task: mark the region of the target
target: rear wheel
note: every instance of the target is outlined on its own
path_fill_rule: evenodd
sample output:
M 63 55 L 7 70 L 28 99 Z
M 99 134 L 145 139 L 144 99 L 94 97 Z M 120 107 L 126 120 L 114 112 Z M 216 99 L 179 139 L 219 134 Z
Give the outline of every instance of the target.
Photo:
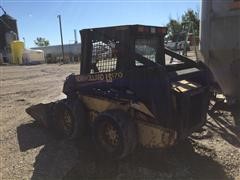
M 132 152 L 135 148 L 137 143 L 137 134 L 136 127 L 133 121 L 132 121 L 127 113 L 121 110 L 109 110 L 99 114 L 97 118 L 95 120 L 93 126 L 93 138 L 96 145 L 97 150 L 100 155 L 104 157 L 109 157 L 112 159 L 120 159 L 126 156 Z
M 85 133 L 86 125 L 86 112 L 84 107 L 82 103 L 77 99 L 65 99 L 60 101 L 59 101 L 55 104 L 53 112 L 54 113 L 53 118 L 54 118 L 57 132 L 60 136 L 66 138 L 73 139 Z

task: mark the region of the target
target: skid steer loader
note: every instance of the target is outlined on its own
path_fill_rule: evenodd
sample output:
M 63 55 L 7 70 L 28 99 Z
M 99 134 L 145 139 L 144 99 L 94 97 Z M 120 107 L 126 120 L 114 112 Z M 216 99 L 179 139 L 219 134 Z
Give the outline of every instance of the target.
M 72 139 L 81 136 L 88 131 L 90 132 L 98 152 L 114 159 L 120 159 L 133 152 L 137 144 L 147 148 L 166 148 L 174 145 L 180 140 L 185 138 L 200 127 L 205 123 L 209 100 L 209 88 L 206 70 L 199 64 L 164 47 L 164 39 L 167 29 L 164 27 L 158 27 L 138 25 L 127 25 L 121 26 L 87 29 L 80 31 L 82 43 L 80 73 L 79 75 L 72 74 L 67 77 L 63 87 L 63 91 L 68 98 L 46 104 L 40 104 L 32 106 L 26 109 L 27 113 L 40 122 L 46 127 L 54 130 L 63 136 Z M 169 63 L 168 57 L 174 58 L 176 63 Z

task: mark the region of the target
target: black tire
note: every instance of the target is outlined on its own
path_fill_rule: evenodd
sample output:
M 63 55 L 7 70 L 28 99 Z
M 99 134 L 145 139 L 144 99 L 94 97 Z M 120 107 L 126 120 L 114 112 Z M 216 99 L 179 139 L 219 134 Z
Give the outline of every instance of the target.
M 104 158 L 107 157 L 114 160 L 115 159 L 119 159 L 123 158 L 129 154 L 135 149 L 137 142 L 137 132 L 135 123 L 131 120 L 129 115 L 125 112 L 121 110 L 107 110 L 107 111 L 100 113 L 96 118 L 93 125 L 93 139 L 95 143 L 97 151 L 97 152 L 100 156 Z M 112 140 L 112 142 L 109 142 L 110 136 L 105 134 L 110 134 L 110 130 L 107 130 L 106 127 L 111 125 L 114 130 L 113 131 L 114 133 L 118 135 L 112 135 L 113 138 L 115 136 L 117 140 Z M 107 136 L 108 138 L 105 137 Z
M 87 121 L 86 110 L 83 104 L 80 100 L 76 99 L 64 99 L 59 101 L 54 105 L 53 112 L 53 117 L 56 130 L 59 136 L 64 138 L 73 139 L 74 139 L 84 134 L 86 130 L 86 123 Z M 69 116 L 66 120 L 66 113 Z

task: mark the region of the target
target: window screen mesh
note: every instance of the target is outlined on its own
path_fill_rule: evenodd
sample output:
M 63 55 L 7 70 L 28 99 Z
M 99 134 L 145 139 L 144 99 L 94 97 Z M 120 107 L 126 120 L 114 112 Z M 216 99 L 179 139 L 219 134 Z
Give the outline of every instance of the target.
M 118 42 L 114 42 L 110 41 L 106 43 L 101 41 L 96 41 L 92 42 L 92 44 L 93 49 L 92 50 L 92 65 L 96 67 L 95 68 L 94 71 L 92 68 L 91 73 L 100 72 L 110 72 L 116 70 L 117 60 L 117 46 Z

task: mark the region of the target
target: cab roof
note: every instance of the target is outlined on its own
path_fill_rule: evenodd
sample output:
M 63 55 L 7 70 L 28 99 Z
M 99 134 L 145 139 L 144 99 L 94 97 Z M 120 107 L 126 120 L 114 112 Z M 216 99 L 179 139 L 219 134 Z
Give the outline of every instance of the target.
M 128 25 L 110 26 L 105 27 L 91 28 L 83 29 L 79 32 L 86 31 L 93 31 L 100 32 L 119 31 L 133 31 L 145 33 L 160 33 L 165 35 L 167 32 L 167 27 L 157 26 L 143 25 L 139 24 L 136 24 L 132 25 Z

